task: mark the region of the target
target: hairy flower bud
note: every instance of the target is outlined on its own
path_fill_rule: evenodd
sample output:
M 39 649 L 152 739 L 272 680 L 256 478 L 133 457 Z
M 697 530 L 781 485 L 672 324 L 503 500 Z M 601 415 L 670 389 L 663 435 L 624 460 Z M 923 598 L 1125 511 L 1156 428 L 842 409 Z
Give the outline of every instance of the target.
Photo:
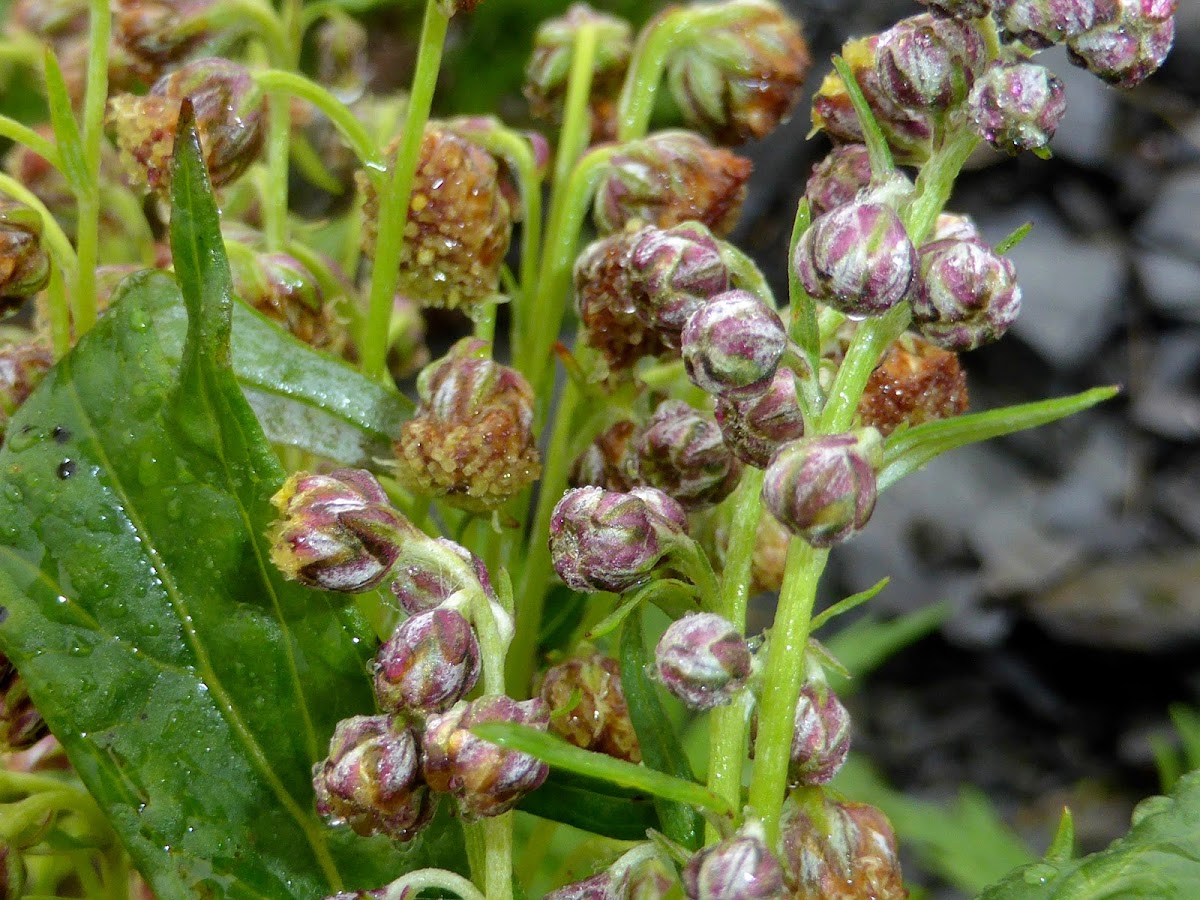
M 1024 150 L 1039 151 L 1048 145 L 1065 113 L 1065 90 L 1062 82 L 1044 67 L 1034 63 L 995 63 L 978 78 L 968 98 L 968 110 L 974 130 L 994 148 L 1012 155 Z
M 613 888 L 613 879 L 608 871 L 603 871 L 591 877 L 565 885 L 544 895 L 542 900 L 611 900 Z
M 191 61 L 156 81 L 146 96 L 120 94 L 109 99 L 107 122 L 114 132 L 128 176 L 165 200 L 169 195 L 171 162 L 181 101 L 188 98 L 192 101 L 197 129 L 212 183 L 216 188 L 237 179 L 258 157 L 265 132 L 262 101 L 248 69 L 238 63 L 218 58 L 207 58 Z
M 800 97 L 800 92 L 812 60 L 798 23 L 771 0 L 727 0 L 723 7 L 727 17 L 721 24 L 687 33 L 691 39 L 678 42 L 667 62 L 667 84 L 687 124 L 726 144 L 739 144 L 764 137 L 789 116 Z
M 623 692 L 620 669 L 616 660 L 598 653 L 591 653 L 585 656 L 573 658 L 547 669 L 538 686 L 537 693 L 551 710 L 550 729 L 575 746 L 636 763 L 641 761 L 640 747 L 631 721 Z M 554 715 L 565 710 L 566 715 Z
M 680 347 L 681 333 L 689 317 L 706 301 L 728 290 L 731 276 L 721 254 L 720 245 L 707 228 L 698 222 L 691 222 L 664 229 L 652 226 L 643 229 L 633 236 L 626 261 L 631 298 L 636 315 L 654 331 L 663 344 L 672 348 Z
M 985 17 L 992 11 L 993 0 L 917 0 L 923 5 L 930 7 L 934 13 L 958 19 L 973 19 Z
M 492 510 L 529 485 L 540 473 L 540 459 L 533 431 L 533 393 L 523 375 L 482 355 L 486 344 L 468 337 L 456 344 L 446 356 L 423 370 L 418 380 L 420 403 L 414 416 L 403 425 L 397 445 L 397 477 L 414 492 L 442 497 L 454 506 L 473 511 Z
M 568 484 L 572 487 L 597 486 L 608 491 L 628 492 L 634 485 L 629 473 L 630 445 L 636 430 L 636 424 L 629 420 L 621 420 L 602 432 L 574 462 L 568 477 Z
M 692 510 L 718 503 L 733 491 L 741 475 L 741 466 L 722 439 L 721 431 L 714 420 L 681 401 L 668 400 L 660 404 L 651 418 L 640 431 L 635 444 L 635 464 L 639 480 L 666 493 L 687 509 Z
M 975 24 L 965 21 L 925 14 L 904 19 L 881 35 L 877 48 L 876 75 L 883 90 L 901 106 L 923 109 L 946 109 L 964 96 L 988 58 L 984 36 Z
M 969 215 L 949 212 L 942 212 L 937 217 L 931 234 L 927 240 L 926 244 L 942 240 L 984 241 L 982 235 L 973 219 Z
M 401 718 L 387 715 L 353 717 L 339 722 L 332 737 L 328 758 L 314 766 L 313 777 L 317 812 L 334 825 L 347 824 L 359 835 L 385 834 L 395 840 L 410 841 L 432 817 L 436 802 L 422 781 L 419 746 L 415 735 Z
M 115 44 L 157 76 L 165 66 L 179 62 L 208 37 L 203 16 L 212 4 L 211 0 L 113 0 L 112 36 Z
M 762 497 L 767 509 L 790 531 L 816 547 L 830 547 L 847 539 L 865 527 L 873 511 L 877 495 L 876 472 L 882 463 L 882 442 L 879 433 L 872 427 L 850 433 L 801 438 L 783 446 L 775 455 L 766 471 Z
M 681 348 L 686 370 L 693 383 L 709 393 L 723 397 L 744 398 L 760 395 L 768 389 L 788 344 L 788 337 L 780 316 L 757 296 L 745 290 L 731 290 L 708 300 L 688 318 L 681 336 Z
M 496 293 L 500 272 L 511 238 L 513 215 L 501 185 L 497 161 L 477 145 L 443 127 L 430 124 L 424 132 L 415 173 L 399 267 L 399 290 L 424 306 L 473 309 Z M 363 214 L 365 219 L 362 245 L 364 253 L 373 260 L 377 248 L 380 202 L 375 181 L 360 171 L 357 181 L 364 194 Z M 393 164 L 400 143 L 396 138 L 386 152 Z
M 419 532 L 390 506 L 385 492 L 371 473 L 360 469 L 340 469 L 323 476 L 301 472 L 292 475 L 270 500 L 282 517 L 271 527 L 271 559 L 286 577 L 320 589 L 341 592 L 362 592 L 380 584 L 399 557 L 401 541 Z
M 813 220 L 833 209 L 853 201 L 859 192 L 870 184 L 872 175 L 869 154 L 865 144 L 857 143 L 837 144 L 826 157 L 813 167 L 812 173 L 807 182 L 804 196 L 808 200 L 811 216 Z
M 395 576 L 389 587 L 404 611 L 414 617 L 451 601 L 461 591 L 482 591 L 484 596 L 493 602 L 497 598 L 486 567 L 480 558 L 464 547 L 445 538 L 422 541 L 420 554 L 416 553 L 412 544 L 405 546 L 405 559 L 394 572 Z
M 1146 79 L 1163 64 L 1174 42 L 1177 0 L 1109 0 L 1119 5 L 1113 16 L 1068 40 L 1068 51 L 1071 62 L 1085 68 L 1109 84 L 1122 88 L 1132 88 Z
M 659 132 L 626 144 L 610 160 L 608 172 L 600 182 L 594 203 L 594 219 L 597 228 L 604 234 L 615 233 L 635 218 L 664 229 L 690 221 L 698 221 L 720 236 L 728 235 L 736 224 L 746 193 L 746 184 L 752 168 L 750 161 L 722 148 L 714 147 L 695 133 L 674 130 Z
M 314 275 L 300 261 L 285 253 L 258 253 L 244 244 L 230 241 L 226 245 L 233 281 L 234 294 L 245 303 L 280 325 L 300 340 L 320 349 L 335 345 L 339 335 L 335 325 L 332 307 L 327 304 Z
M 678 882 L 673 870 L 660 857 L 652 843 L 642 843 L 629 850 L 606 870 L 590 878 L 567 885 L 546 895 L 542 900 L 626 900 L 660 900 L 673 888 L 678 889 Z
M 655 662 L 658 678 L 667 689 L 691 709 L 706 710 L 731 703 L 735 695 L 744 688 L 751 672 L 752 658 L 747 642 L 730 622 L 713 613 L 693 613 L 671 623 L 655 648 Z
M 870 377 L 857 409 L 860 425 L 875 427 L 884 438 L 901 426 L 914 426 L 928 421 L 961 415 L 968 407 L 968 393 L 966 376 L 955 353 L 944 350 L 913 334 L 905 334 L 890 347 Z
M 549 711 L 541 699 L 518 702 L 506 696 L 488 696 L 470 703 L 461 702 L 446 713 L 432 717 L 427 721 L 423 741 L 425 751 L 424 768 L 426 780 L 434 790 L 451 793 L 456 799 L 462 815 L 468 820 L 496 816 L 513 809 L 525 795 L 541 786 L 548 774 L 548 765 L 520 751 L 505 750 L 472 734 L 470 728 L 489 722 L 515 723 L 546 731 L 549 723 Z
M 777 370 L 764 393 L 744 399 L 721 397 L 716 403 L 715 416 L 726 444 L 741 461 L 764 470 L 779 446 L 804 435 L 804 420 L 799 404 L 794 374 L 787 368 Z
M 0 751 L 7 753 L 27 750 L 48 734 L 48 728 L 40 713 L 30 699 L 27 688 L 23 679 L 6 655 L 0 652 Z
M 380 649 L 373 664 L 375 691 L 381 708 L 389 712 L 427 714 L 444 712 L 465 696 L 475 685 L 481 671 L 480 649 L 472 627 L 462 614 L 453 609 L 438 608 L 409 617 Z
M 928 340 L 943 348 L 956 351 L 967 351 L 998 340 L 1016 319 L 1020 311 L 1021 295 L 1013 263 L 979 241 L 944 241 L 922 246 L 916 289 L 911 300 L 914 324 Z
M 767 846 L 761 828 L 748 825 L 732 836 L 702 849 L 693 855 L 683 870 L 682 879 L 686 895 L 691 900 L 783 900 L 785 896 L 783 867 Z
M 54 358 L 50 348 L 31 340 L 26 342 L 0 346 L 0 445 L 3 444 L 9 419 L 30 395 L 54 364 Z
M 569 490 L 557 504 L 551 517 L 550 548 L 554 569 L 568 586 L 579 591 L 624 591 L 645 580 L 687 533 L 686 513 L 674 500 L 658 491 L 646 488 L 635 488 L 629 493 L 616 493 L 593 486 Z
M 1031 48 L 1040 49 L 1066 41 L 1115 18 L 1119 0 L 998 0 L 998 17 L 1006 35 L 1012 39 L 1019 40 Z
M 49 282 L 51 259 L 41 243 L 43 225 L 41 214 L 28 206 L 9 200 L 0 200 L 0 315 L 5 312 L 11 301 L 19 301 L 41 290 Z
M 794 792 L 785 803 L 780 826 L 781 855 L 787 887 L 795 898 L 851 900 L 868 897 L 880 900 L 904 900 L 908 895 L 903 886 L 895 834 L 883 813 L 867 804 L 831 800 L 821 788 L 803 788 Z
M 795 724 L 789 760 L 788 775 L 789 783 L 815 785 L 828 783 L 844 764 L 850 748 L 850 716 L 835 694 L 827 685 L 809 682 L 802 686 L 795 712 Z
M 911 284 L 916 264 L 916 253 L 900 218 L 891 207 L 866 198 L 840 206 L 814 222 L 797 243 L 792 262 L 796 274 L 809 294 L 850 316 L 881 315 L 904 298 Z

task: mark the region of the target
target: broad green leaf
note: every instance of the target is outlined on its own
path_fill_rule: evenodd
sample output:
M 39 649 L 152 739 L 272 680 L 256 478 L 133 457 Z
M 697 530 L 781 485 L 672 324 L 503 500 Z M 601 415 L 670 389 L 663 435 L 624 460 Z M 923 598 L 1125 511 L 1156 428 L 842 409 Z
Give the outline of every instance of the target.
M 1116 396 L 1118 389 L 1114 387 L 1099 387 L 1075 395 L 925 423 L 893 434 L 885 443 L 885 464 L 878 477 L 878 488 L 880 492 L 921 468 L 936 457 L 952 449 L 1047 424 L 1077 413 Z
M 689 782 L 696 781 L 691 765 L 656 692 L 657 688 L 647 675 L 648 661 L 643 637 L 641 609 L 636 609 L 630 614 L 623 627 L 620 644 L 620 661 L 622 686 L 631 720 L 636 733 L 645 766 Z M 664 797 L 656 804 L 665 835 L 690 849 L 699 849 L 703 842 L 703 821 L 698 812 L 691 806 Z
M 429 865 L 463 868 L 458 827 L 443 817 L 408 846 L 328 828 L 313 813 L 310 766 L 324 756 L 337 719 L 374 710 L 365 666 L 373 641 L 350 601 L 285 582 L 267 560 L 266 530 L 274 514 L 268 502 L 284 476 L 229 367 L 231 300 L 228 269 L 195 131 L 178 135 L 171 244 L 190 323 L 180 367 L 171 360 L 153 326 L 152 311 L 177 300 L 181 289 L 164 273 L 146 273 L 125 283 L 109 313 L 52 372 L 13 419 L 0 459 L 0 644 L 21 670 L 33 699 L 160 900 L 176 898 L 319 898 L 343 887 L 374 888 L 413 868 Z
M 525 798 L 519 806 L 522 810 L 545 819 L 562 823 L 596 834 L 619 840 L 645 840 L 647 830 L 661 828 L 651 795 L 634 790 L 615 786 L 607 782 L 553 768 L 545 784 Z
M 1022 867 L 983 891 L 979 900 L 1092 900 L 1096 898 L 1120 898 L 1124 900 L 1193 900 L 1200 884 L 1200 773 L 1191 773 L 1181 779 L 1170 796 L 1149 798 L 1134 810 L 1132 830 L 1103 851 L 1073 860 L 1045 860 Z

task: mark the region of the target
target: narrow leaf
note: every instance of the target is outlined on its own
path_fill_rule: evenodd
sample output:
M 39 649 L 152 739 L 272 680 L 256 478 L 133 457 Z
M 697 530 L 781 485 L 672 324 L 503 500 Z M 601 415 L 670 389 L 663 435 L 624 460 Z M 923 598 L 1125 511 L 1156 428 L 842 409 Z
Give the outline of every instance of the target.
M 615 786 L 607 782 L 553 768 L 545 784 L 522 801 L 520 809 L 534 815 L 617 840 L 643 840 L 648 830 L 660 827 L 652 797 L 648 794 Z
M 76 196 L 98 189 L 91 182 L 86 164 L 81 135 L 71 104 L 67 86 L 55 53 L 47 46 L 44 56 L 45 87 L 52 129 L 63 165 L 63 173 Z
M 1068 862 L 1074 857 L 1075 835 L 1075 828 L 1072 814 L 1069 808 L 1064 807 L 1057 829 L 1052 841 L 1045 854 L 1045 859 L 1052 862 Z
M 811 370 L 815 372 L 821 356 L 821 342 L 815 301 L 806 291 L 793 265 L 788 265 L 790 338 L 798 344 Z M 808 200 L 802 197 L 798 206 L 789 246 L 789 259 L 801 237 L 811 224 L 811 212 Z
M 850 66 L 843 57 L 835 55 L 832 60 L 834 68 L 842 79 L 864 135 L 864 142 L 868 149 L 872 172 L 877 179 L 893 173 L 895 167 L 890 147 Z
M 1047 424 L 1077 413 L 1116 396 L 1119 391 L 1117 387 L 1098 387 L 1075 395 L 925 423 L 893 434 L 885 445 L 885 464 L 878 477 L 878 487 L 881 492 L 921 468 L 936 457 L 952 449 Z
M 997 244 L 993 251 L 999 255 L 1005 255 L 1021 243 L 1033 230 L 1033 222 L 1026 222 L 1017 228 Z
M 869 588 L 861 592 L 856 593 L 832 605 L 821 613 L 813 618 L 809 631 L 814 632 L 829 621 L 836 617 L 852 610 L 874 598 L 886 587 L 890 579 L 885 577 Z

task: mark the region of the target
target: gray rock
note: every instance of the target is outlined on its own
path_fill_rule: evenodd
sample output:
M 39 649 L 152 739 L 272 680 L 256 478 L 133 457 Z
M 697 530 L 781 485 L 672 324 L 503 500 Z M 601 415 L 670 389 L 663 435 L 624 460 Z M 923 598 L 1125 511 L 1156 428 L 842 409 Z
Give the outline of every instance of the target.
M 1160 314 L 1185 321 L 1200 323 L 1200 262 L 1185 259 L 1175 255 L 1149 250 L 1136 252 L 1135 266 L 1149 302 Z
M 1114 91 L 1088 72 L 1069 64 L 1064 47 L 1056 46 L 1039 55 L 1036 61 L 1051 70 L 1064 84 L 1067 103 L 1065 116 L 1058 128 L 1051 144 L 1052 151 L 1056 155 L 1088 167 L 1099 167 L 1107 161 L 1115 141 L 1117 119 L 1115 113 L 1118 97 Z
M 1200 168 L 1188 168 L 1174 173 L 1164 181 L 1157 198 L 1149 210 L 1141 217 L 1135 230 L 1139 244 L 1159 252 L 1172 252 L 1192 260 L 1200 261 L 1200 215 L 1196 214 L 1200 206 Z
M 1200 369 L 1200 329 L 1177 329 L 1160 337 L 1149 356 L 1149 364 L 1136 385 L 1131 412 L 1133 420 L 1143 427 L 1163 437 L 1175 440 L 1193 440 L 1200 435 L 1200 391 L 1195 383 L 1195 375 Z

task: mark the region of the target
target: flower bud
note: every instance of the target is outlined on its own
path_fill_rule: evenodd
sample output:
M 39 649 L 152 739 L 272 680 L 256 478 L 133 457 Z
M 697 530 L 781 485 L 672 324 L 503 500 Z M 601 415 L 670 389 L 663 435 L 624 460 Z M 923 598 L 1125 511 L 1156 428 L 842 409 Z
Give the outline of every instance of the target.
M 651 843 L 641 843 L 625 853 L 606 870 L 586 879 L 566 885 L 545 895 L 544 900 L 659 900 L 674 888 L 678 890 L 678 883 L 673 872 L 663 861 Z
M 820 787 L 796 790 L 785 803 L 781 823 L 781 856 L 786 884 L 794 898 L 877 898 L 881 900 L 901 900 L 909 895 L 903 886 L 895 835 L 884 813 L 865 804 L 831 800 Z
M 718 397 L 715 409 L 715 417 L 725 442 L 738 459 L 754 467 L 765 469 L 777 449 L 783 444 L 800 437 L 804 434 L 804 420 L 799 404 L 794 374 L 787 368 L 777 370 L 764 393 L 744 399 Z
M 313 779 L 317 812 L 333 825 L 347 824 L 359 835 L 383 834 L 400 841 L 410 841 L 432 817 L 436 802 L 421 779 L 420 751 L 416 737 L 399 716 L 377 715 L 352 717 L 339 722 L 332 738 L 328 757 L 313 768 Z
M 594 218 L 597 229 L 605 234 L 615 233 L 635 218 L 664 229 L 697 220 L 719 236 L 727 235 L 736 224 L 746 193 L 746 184 L 752 168 L 750 161 L 722 148 L 714 147 L 695 133 L 673 130 L 659 132 L 626 144 L 610 160 L 609 171 L 600 182 L 594 203 Z
M 27 206 L 6 199 L 0 201 L 0 314 L 8 308 L 10 301 L 19 301 L 40 291 L 49 281 L 51 262 L 48 254 L 41 244 L 43 225 L 41 214 Z
M 905 334 L 890 347 L 870 377 L 857 409 L 860 425 L 875 427 L 885 438 L 901 426 L 914 426 L 929 421 L 961 415 L 969 406 L 966 376 L 955 353 L 943 350 L 913 334 Z
M 637 314 L 633 301 L 629 267 L 630 251 L 636 239 L 636 234 L 625 230 L 591 243 L 579 256 L 574 266 L 574 279 L 576 306 L 584 328 L 584 341 L 602 354 L 611 371 L 628 371 L 643 356 L 656 356 L 666 349 L 654 331 Z
M 286 253 L 258 253 L 242 243 L 230 241 L 226 245 L 232 275 L 234 295 L 306 343 L 319 349 L 327 348 L 336 343 L 338 337 L 332 308 L 327 303 L 313 273 L 298 260 Z
M 1119 0 L 1119 6 L 1114 16 L 1067 41 L 1070 61 L 1085 68 L 1109 84 L 1122 88 L 1132 88 L 1146 79 L 1162 65 L 1174 42 L 1177 0 Z
M 813 167 L 812 173 L 807 182 L 804 196 L 808 200 L 811 216 L 814 220 L 833 209 L 853 201 L 859 192 L 870 184 L 872 175 L 869 154 L 865 145 L 860 143 L 837 144 L 826 157 Z
M 612 140 L 616 134 L 616 103 L 632 53 L 633 33 L 631 25 L 623 19 L 597 11 L 585 3 L 574 3 L 564 15 L 543 21 L 535 33 L 533 51 L 525 71 L 524 92 L 534 116 L 555 123 L 561 120 L 577 35 L 585 25 L 596 30 L 591 89 L 589 103 L 592 119 L 592 141 Z
M 470 623 L 455 609 L 438 608 L 409 617 L 380 649 L 373 664 L 375 691 L 381 708 L 389 712 L 427 714 L 444 712 L 465 696 L 476 685 L 480 672 L 480 648 Z
M 486 566 L 480 558 L 464 547 L 445 538 L 422 541 L 420 554 L 415 553 L 412 543 L 405 546 L 405 558 L 393 573 L 395 577 L 389 587 L 404 611 L 413 617 L 437 608 L 450 600 L 461 591 L 482 591 L 484 596 L 495 602 L 496 596 Z
M 568 477 L 568 484 L 572 487 L 597 486 L 608 491 L 627 492 L 634 486 L 629 471 L 631 442 L 636 430 L 636 424 L 628 420 L 621 420 L 608 428 L 596 438 L 574 463 Z
M 1020 310 L 1021 294 L 1012 262 L 978 241 L 945 241 L 926 245 L 921 249 L 917 284 L 911 301 L 914 324 L 928 340 L 943 348 L 956 351 L 967 351 L 998 340 L 1015 320 Z
M 689 316 L 681 336 L 681 348 L 686 370 L 693 383 L 710 394 L 726 397 L 745 398 L 760 395 L 768 389 L 788 344 L 787 332 L 778 314 L 758 297 L 745 290 L 731 290 L 707 301 Z
M 730 278 L 719 244 L 710 231 L 697 221 L 665 229 L 652 226 L 642 229 L 633 237 L 626 263 L 633 306 L 640 320 L 653 329 L 664 345 L 679 348 L 683 328 L 689 317 L 706 301 L 728 290 Z
M 783 900 L 785 896 L 783 867 L 767 846 L 760 827 L 747 826 L 733 836 L 706 847 L 695 853 L 683 869 L 682 879 L 687 897 L 691 900 Z
M 942 240 L 983 241 L 982 235 L 974 221 L 969 215 L 947 212 L 942 212 L 937 216 L 932 232 L 927 240 L 926 244 Z
M 112 37 L 115 44 L 157 76 L 164 67 L 180 61 L 209 36 L 204 29 L 204 15 L 212 4 L 210 0 L 113 0 Z
M 399 267 L 399 290 L 424 306 L 473 309 L 496 294 L 500 273 L 511 237 L 513 216 L 501 186 L 497 161 L 480 147 L 442 127 L 429 124 L 424 131 L 412 191 Z M 363 214 L 365 219 L 362 247 L 367 257 L 375 258 L 380 204 L 375 181 L 360 172 L 357 179 L 364 194 Z M 400 143 L 398 138 L 386 150 L 392 165 Z
M 801 89 L 812 60 L 798 23 L 771 0 L 728 0 L 723 5 L 728 18 L 719 25 L 687 33 L 693 39 L 678 42 L 667 62 L 667 84 L 687 124 L 726 144 L 733 145 L 764 137 L 789 116 L 800 97 Z
M 917 0 L 923 5 L 931 7 L 931 11 L 937 14 L 962 20 L 981 18 L 988 15 L 992 11 L 993 0 Z
M 733 491 L 741 475 L 741 466 L 722 439 L 721 431 L 715 421 L 689 406 L 686 402 L 669 400 L 661 403 L 640 432 L 635 443 L 635 464 L 638 477 L 641 482 L 666 493 L 686 509 L 693 510 L 718 503 Z
M 883 90 L 901 106 L 944 111 L 963 97 L 987 59 L 987 50 L 982 33 L 975 25 L 964 21 L 925 14 L 904 19 L 881 35 L 877 48 L 876 75 Z
M 636 763 L 641 761 L 640 747 L 629 714 L 622 687 L 620 669 L 616 660 L 598 653 L 592 653 L 586 656 L 573 658 L 550 668 L 545 673 L 537 690 L 538 695 L 551 709 L 550 729 L 575 746 Z M 555 715 L 569 706 L 565 715 Z
M 135 183 L 143 184 L 164 199 L 169 197 L 171 161 L 181 101 L 189 97 L 193 104 L 196 125 L 213 187 L 225 185 L 236 179 L 257 159 L 263 143 L 265 118 L 261 98 L 248 69 L 237 63 L 217 57 L 192 61 L 159 79 L 145 96 L 122 94 L 110 98 L 106 122 L 114 130 L 125 168 Z
M 1119 0 L 999 0 L 999 20 L 1007 37 L 1020 41 L 1032 49 L 1041 49 L 1066 41 L 1115 18 Z
M 584 487 L 568 491 L 557 504 L 552 514 L 549 541 L 554 569 L 568 586 L 579 591 L 625 591 L 645 580 L 663 559 L 687 534 L 686 513 L 673 499 L 653 489 L 635 488 L 631 493 L 616 493 L 593 487 Z
M 844 764 L 850 748 L 850 716 L 835 694 L 827 685 L 810 682 L 802 686 L 795 712 L 795 723 L 788 768 L 789 782 L 793 784 L 823 785 L 829 782 Z
M 968 98 L 968 110 L 974 130 L 994 148 L 1012 155 L 1024 150 L 1039 151 L 1047 146 L 1064 114 L 1066 107 L 1063 83 L 1044 67 L 1034 63 L 996 63 L 978 78 Z
M 827 303 L 846 315 L 859 317 L 882 314 L 904 298 L 912 281 L 916 263 L 916 253 L 900 218 L 891 207 L 868 199 L 861 199 L 836 208 L 813 223 L 797 243 L 792 262 L 795 272 L 810 295 Z
M 30 698 L 25 682 L 6 655 L 0 652 L 0 751 L 10 753 L 29 749 L 49 733 L 47 725 Z
M 398 480 L 417 493 L 442 497 L 451 505 L 472 511 L 494 510 L 534 481 L 540 472 L 540 459 L 533 430 L 533 391 L 522 374 L 483 355 L 485 343 L 468 337 L 457 343 L 446 356 L 423 370 L 418 380 L 420 403 L 413 417 L 403 425 L 396 447 Z
M 744 688 L 751 672 L 752 658 L 747 642 L 731 623 L 720 616 L 710 613 L 691 613 L 669 625 L 656 647 L 655 661 L 658 677 L 667 690 L 692 709 L 705 710 L 731 703 L 737 693 Z
M 468 13 L 474 10 L 483 0 L 437 0 L 441 9 L 446 16 L 451 16 L 461 13 Z
M 548 765 L 520 751 L 505 750 L 472 734 L 470 730 L 473 726 L 491 722 L 515 723 L 546 731 L 549 723 L 549 711 L 541 699 L 518 702 L 508 697 L 498 695 L 485 697 L 470 703 L 461 702 L 446 713 L 432 717 L 427 721 L 423 744 L 425 750 L 424 769 L 426 780 L 434 790 L 453 794 L 465 819 L 469 820 L 500 815 L 514 808 L 525 795 L 541 786 L 548 774 Z
M 865 527 L 873 511 L 877 495 L 876 472 L 882 463 L 882 442 L 879 433 L 872 427 L 850 433 L 801 438 L 783 446 L 775 455 L 766 471 L 762 497 L 767 509 L 794 534 L 803 538 L 815 547 L 830 547 L 847 539 Z
M 270 500 L 282 517 L 271 527 L 271 559 L 286 577 L 319 589 L 342 592 L 362 592 L 380 584 L 399 558 L 401 542 L 419 532 L 389 505 L 386 494 L 373 475 L 362 469 L 340 469 L 325 475 L 294 473 Z

